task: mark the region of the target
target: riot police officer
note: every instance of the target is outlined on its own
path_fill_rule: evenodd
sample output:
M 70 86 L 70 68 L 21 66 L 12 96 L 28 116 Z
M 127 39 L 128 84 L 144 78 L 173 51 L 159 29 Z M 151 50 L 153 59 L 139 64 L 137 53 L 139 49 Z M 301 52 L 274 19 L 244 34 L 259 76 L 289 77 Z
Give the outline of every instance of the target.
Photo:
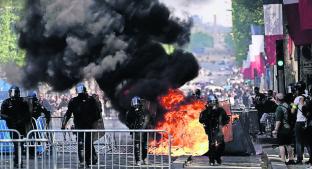
M 145 110 L 143 106 L 143 102 L 141 98 L 137 96 L 136 96 L 132 98 L 131 103 L 131 107 L 129 111 L 127 113 L 127 117 L 126 122 L 129 129 L 146 129 L 148 128 L 148 124 L 150 120 L 150 117 L 146 110 Z M 134 148 L 135 148 L 134 152 L 136 163 L 137 165 L 146 164 L 147 164 L 147 133 L 143 132 L 144 133 L 135 132 L 134 135 L 134 144 L 135 144 Z
M 221 164 L 221 156 L 224 150 L 225 143 L 224 142 L 224 138 L 222 130 L 223 126 L 227 124 L 229 122 L 229 118 L 223 108 L 219 107 L 218 98 L 214 95 L 209 95 L 208 98 L 206 108 L 205 110 L 201 112 L 199 120 L 199 122 L 203 124 L 204 126 L 205 131 L 208 136 L 209 144 L 209 149 L 208 153 L 210 165 L 214 165 L 216 163 Z
M 9 90 L 9 98 L 3 101 L 2 105 L 1 106 L 1 116 L 6 122 L 9 129 L 13 129 L 17 130 L 20 134 L 25 136 L 27 133 L 27 129 L 29 125 L 30 127 L 31 117 L 27 103 L 24 101 L 22 97 L 20 97 L 20 91 L 19 87 L 15 86 L 12 86 Z M 18 158 L 19 160 L 18 146 L 17 142 L 14 142 L 14 164 L 17 168 L 18 166 Z M 13 139 L 17 139 L 19 138 L 17 134 L 13 132 Z M 22 144 L 21 147 L 23 147 Z
M 31 113 L 31 117 L 35 119 L 38 119 L 42 114 L 43 113 L 46 120 L 46 124 L 48 125 L 51 119 L 51 112 L 46 109 L 39 101 L 37 97 L 37 93 L 34 91 L 28 95 L 27 100 L 29 106 L 29 110 Z M 35 128 L 35 126 L 37 125 L 33 124 Z
M 74 118 L 74 124 L 76 129 L 92 129 L 95 122 L 101 118 L 100 111 L 96 101 L 93 97 L 88 95 L 86 87 L 81 83 L 76 86 L 76 91 L 78 95 L 70 100 L 68 104 L 68 109 L 64 117 L 64 120 L 62 124 L 62 129 L 65 129 L 66 124 L 73 114 Z M 92 142 L 91 133 L 87 132 L 85 133 L 78 133 L 78 155 L 81 166 L 88 166 L 94 164 L 96 164 L 97 160 L 95 149 Z M 92 152 L 92 158 L 91 155 L 91 150 Z

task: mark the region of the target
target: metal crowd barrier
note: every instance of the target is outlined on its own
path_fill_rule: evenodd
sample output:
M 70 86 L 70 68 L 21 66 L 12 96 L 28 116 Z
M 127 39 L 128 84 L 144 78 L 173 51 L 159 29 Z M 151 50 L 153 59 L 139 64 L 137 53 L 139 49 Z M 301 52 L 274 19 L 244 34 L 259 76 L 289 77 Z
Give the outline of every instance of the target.
M 21 151 L 20 140 L 21 142 L 21 137 L 20 133 L 16 130 L 8 129 L 4 129 L 6 130 L 0 130 L 0 168 L 3 169 L 9 169 L 14 167 L 14 144 L 15 146 L 15 143 L 18 148 L 17 152 L 19 155 L 20 158 L 22 153 Z M 21 158 L 18 159 L 18 164 L 21 164 Z
M 29 132 L 25 143 L 26 151 L 26 168 L 42 169 L 77 168 L 115 169 L 128 168 L 171 168 L 171 153 L 170 136 L 167 132 L 160 130 L 34 130 Z M 168 138 L 167 149 L 164 154 L 157 154 L 157 145 L 149 143 L 153 140 L 165 140 L 162 138 Z M 140 159 L 142 157 L 145 145 L 148 152 L 146 158 L 146 163 L 138 166 L 134 156 L 135 146 L 139 144 L 137 151 L 139 152 Z M 33 141 L 36 140 L 43 140 L 43 142 L 39 141 Z M 41 148 L 41 152 L 37 150 Z M 87 157 L 89 153 L 90 158 Z
M 239 119 L 242 124 L 243 127 L 247 133 L 251 134 L 255 134 L 259 132 L 259 125 L 258 121 L 259 121 L 258 117 L 258 113 L 257 110 L 253 109 L 244 109 L 240 110 L 236 109 L 238 110 L 232 110 L 232 114 L 236 114 L 239 115 Z

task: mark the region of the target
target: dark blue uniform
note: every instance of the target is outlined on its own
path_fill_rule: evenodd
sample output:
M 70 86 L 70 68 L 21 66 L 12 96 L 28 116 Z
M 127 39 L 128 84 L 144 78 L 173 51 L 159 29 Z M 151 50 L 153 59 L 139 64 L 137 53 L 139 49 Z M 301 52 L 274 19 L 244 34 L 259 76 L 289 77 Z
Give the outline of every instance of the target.
M 14 129 L 18 131 L 22 135 L 26 136 L 27 133 L 31 123 L 31 116 L 29 110 L 28 104 L 20 97 L 17 97 L 13 98 L 9 98 L 3 101 L 2 105 L 1 106 L 1 118 L 5 120 L 9 129 Z M 18 145 L 15 141 L 14 144 L 14 164 L 18 164 Z M 17 134 L 13 133 L 13 139 L 19 139 Z
M 126 120 L 128 128 L 131 129 L 147 129 L 150 118 L 148 112 L 146 111 L 141 107 L 137 109 L 131 107 L 131 108 L 127 113 L 127 120 Z M 147 154 L 147 133 L 145 132 L 141 134 L 137 132 L 136 132 L 134 136 L 135 151 L 134 151 L 136 163 L 142 160 L 146 160 Z
M 213 107 L 208 106 L 205 110 L 201 112 L 199 120 L 199 122 L 203 124 L 204 126 L 205 131 L 208 136 L 209 144 L 209 149 L 208 154 L 210 163 L 214 164 L 216 160 L 220 165 L 221 163 L 221 156 L 224 150 L 225 143 L 224 142 L 224 138 L 222 130 L 223 129 L 221 128 L 229 122 L 229 118 L 226 113 L 224 109 L 220 107 L 218 107 L 215 109 L 211 108 Z
M 95 122 L 101 118 L 101 114 L 99 106 L 94 98 L 85 93 L 81 93 L 76 97 L 72 98 L 69 102 L 68 107 L 68 109 L 65 115 L 65 120 L 63 123 L 63 128 L 72 115 L 74 116 L 74 124 L 76 129 L 92 129 Z M 82 164 L 84 161 L 87 165 L 91 164 L 91 146 L 92 148 L 92 163 L 95 164 L 97 160 L 96 155 L 96 153 L 93 145 L 91 141 L 91 133 L 85 133 L 85 135 L 82 133 L 78 133 L 78 148 L 79 160 Z M 83 151 L 85 147 L 85 153 L 83 153 L 84 151 Z

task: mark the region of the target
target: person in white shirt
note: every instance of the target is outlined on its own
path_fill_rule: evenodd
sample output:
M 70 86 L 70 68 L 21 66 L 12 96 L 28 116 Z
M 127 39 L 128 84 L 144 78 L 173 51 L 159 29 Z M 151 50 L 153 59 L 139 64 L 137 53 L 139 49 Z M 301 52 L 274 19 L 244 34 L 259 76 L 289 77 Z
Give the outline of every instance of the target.
M 297 82 L 296 86 L 296 91 L 297 97 L 296 97 L 292 106 L 292 113 L 297 113 L 296 117 L 295 132 L 296 151 L 297 159 L 296 164 L 302 164 L 304 148 L 304 129 L 307 118 L 303 115 L 302 110 L 302 106 L 304 105 L 305 97 L 304 95 L 306 86 L 304 82 Z

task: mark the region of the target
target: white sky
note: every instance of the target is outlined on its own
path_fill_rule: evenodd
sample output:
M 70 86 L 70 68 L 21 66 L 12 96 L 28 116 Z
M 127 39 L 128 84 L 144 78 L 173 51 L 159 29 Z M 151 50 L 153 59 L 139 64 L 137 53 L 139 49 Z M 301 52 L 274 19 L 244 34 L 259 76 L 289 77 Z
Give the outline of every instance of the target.
M 217 16 L 217 24 L 225 26 L 232 26 L 232 20 L 231 11 L 231 0 L 159 0 L 162 2 L 166 4 L 169 8 L 174 10 L 175 15 L 181 17 L 187 15 L 184 13 L 188 13 L 188 15 L 197 15 L 201 17 L 206 22 L 214 23 L 213 22 L 213 15 L 216 14 Z

